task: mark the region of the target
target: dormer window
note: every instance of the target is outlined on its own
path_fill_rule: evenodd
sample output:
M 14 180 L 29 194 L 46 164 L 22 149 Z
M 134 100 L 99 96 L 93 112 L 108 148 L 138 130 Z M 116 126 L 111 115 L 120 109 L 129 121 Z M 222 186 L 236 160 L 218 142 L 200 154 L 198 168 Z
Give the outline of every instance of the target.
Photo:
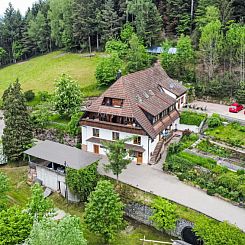
M 158 85 L 158 90 L 161 92 L 159 93 L 164 93 L 164 90 L 161 85 Z
M 123 99 L 113 98 L 105 97 L 102 103 L 102 105 L 115 107 L 120 108 L 123 106 Z

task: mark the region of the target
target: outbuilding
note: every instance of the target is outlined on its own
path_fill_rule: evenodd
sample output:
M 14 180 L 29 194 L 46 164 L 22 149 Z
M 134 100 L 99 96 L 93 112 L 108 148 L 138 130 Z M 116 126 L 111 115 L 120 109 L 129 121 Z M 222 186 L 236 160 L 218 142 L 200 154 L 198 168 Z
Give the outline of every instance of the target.
M 32 183 L 37 181 L 44 186 L 49 188 L 53 191 L 60 192 L 62 196 L 66 197 L 69 200 L 75 202 L 79 201 L 79 197 L 75 195 L 71 192 L 66 184 L 66 169 L 67 167 L 79 170 L 80 169 L 84 168 L 101 159 L 101 156 L 73 147 L 47 140 L 38 143 L 34 146 L 24 152 L 28 156 L 29 164 L 29 171 L 28 178 Z

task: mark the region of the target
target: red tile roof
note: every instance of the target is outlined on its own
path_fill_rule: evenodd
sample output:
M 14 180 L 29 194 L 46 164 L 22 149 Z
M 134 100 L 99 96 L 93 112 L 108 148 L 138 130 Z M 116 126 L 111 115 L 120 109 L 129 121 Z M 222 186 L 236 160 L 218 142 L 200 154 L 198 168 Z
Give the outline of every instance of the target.
M 141 126 L 151 138 L 155 138 L 159 130 L 156 130 L 146 116 L 144 112 L 145 111 L 149 113 L 154 117 L 172 105 L 176 104 L 176 100 L 164 92 L 161 87 L 173 93 L 178 97 L 186 92 L 186 88 L 176 81 L 170 78 L 157 62 L 153 67 L 124 76 L 119 79 L 95 101 L 87 108 L 87 112 L 104 113 L 126 117 L 135 118 Z M 123 106 L 120 108 L 111 107 L 102 105 L 102 103 L 105 97 L 123 99 Z M 167 124 L 171 124 L 174 120 L 167 116 L 168 120 Z M 177 110 L 175 115 L 178 115 Z

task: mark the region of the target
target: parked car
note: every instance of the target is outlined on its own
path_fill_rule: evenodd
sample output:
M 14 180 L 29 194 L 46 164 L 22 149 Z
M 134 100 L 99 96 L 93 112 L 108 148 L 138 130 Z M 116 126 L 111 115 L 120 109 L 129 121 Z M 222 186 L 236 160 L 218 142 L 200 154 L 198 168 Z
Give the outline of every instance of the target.
M 235 113 L 239 113 L 238 112 L 244 109 L 243 105 L 241 105 L 235 102 L 235 103 L 232 104 L 229 108 L 229 112 Z

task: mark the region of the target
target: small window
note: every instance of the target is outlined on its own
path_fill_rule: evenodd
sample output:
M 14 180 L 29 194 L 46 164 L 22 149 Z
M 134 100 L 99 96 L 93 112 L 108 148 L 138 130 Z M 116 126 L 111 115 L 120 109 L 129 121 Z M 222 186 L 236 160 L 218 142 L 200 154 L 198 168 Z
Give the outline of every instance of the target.
M 112 139 L 115 140 L 119 140 L 119 133 L 117 132 L 112 132 Z
M 139 136 L 135 137 L 133 143 L 136 144 L 140 145 L 141 143 L 141 138 L 142 137 Z
M 99 137 L 99 129 L 97 129 L 93 128 L 93 136 L 95 137 Z
M 129 154 L 130 157 L 136 158 L 137 156 L 137 152 L 135 151 L 130 151 Z

